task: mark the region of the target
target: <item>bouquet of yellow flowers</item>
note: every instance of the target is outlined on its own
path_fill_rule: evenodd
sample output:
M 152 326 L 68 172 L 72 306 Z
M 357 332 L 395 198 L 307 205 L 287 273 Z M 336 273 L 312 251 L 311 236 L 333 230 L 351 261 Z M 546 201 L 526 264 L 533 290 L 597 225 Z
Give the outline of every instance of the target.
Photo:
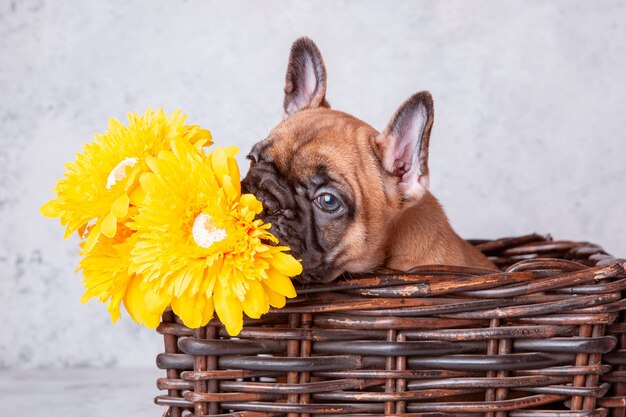
M 210 132 L 195 125 L 186 125 L 184 115 L 177 111 L 168 116 L 161 110 L 149 110 L 143 115 L 129 114 L 129 125 L 125 126 L 115 119 L 109 120 L 109 130 L 85 146 L 74 162 L 66 164 L 67 171 L 55 188 L 56 198 L 42 206 L 41 213 L 48 217 L 57 217 L 66 228 L 65 237 L 77 233 L 81 239 L 81 258 L 79 268 L 83 274 L 86 289 L 81 301 L 85 302 L 92 298 L 108 303 L 108 310 L 114 323 L 119 317 L 121 303 L 135 321 L 150 328 L 156 328 L 164 311 L 169 305 L 188 327 L 196 328 L 207 324 L 216 313 L 230 335 L 237 335 L 243 326 L 243 313 L 252 318 L 258 318 L 269 311 L 270 307 L 280 308 L 296 293 L 290 278 L 303 272 L 301 266 L 269 231 L 270 226 L 255 217 L 262 211 L 262 204 L 252 194 L 241 194 L 240 175 L 236 159 L 237 147 L 218 148 L 208 153 L 203 149 L 213 143 Z

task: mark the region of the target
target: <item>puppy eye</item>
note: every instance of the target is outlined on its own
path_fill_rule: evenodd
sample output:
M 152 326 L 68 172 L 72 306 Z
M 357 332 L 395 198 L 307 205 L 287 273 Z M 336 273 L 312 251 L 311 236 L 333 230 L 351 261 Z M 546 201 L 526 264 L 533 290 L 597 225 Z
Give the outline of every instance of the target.
M 325 193 L 318 196 L 314 201 L 317 206 L 324 211 L 330 213 L 334 213 L 340 210 L 342 206 L 342 204 L 338 198 L 333 195 L 329 193 Z
M 257 162 L 257 158 L 251 153 L 246 156 L 247 159 L 250 160 L 250 166 L 252 166 Z

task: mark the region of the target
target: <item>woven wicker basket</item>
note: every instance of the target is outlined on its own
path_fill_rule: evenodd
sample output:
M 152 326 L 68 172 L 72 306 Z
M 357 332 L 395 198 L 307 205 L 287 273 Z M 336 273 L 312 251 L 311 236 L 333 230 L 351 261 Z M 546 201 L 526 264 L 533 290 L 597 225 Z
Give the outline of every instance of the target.
M 553 240 L 536 235 L 490 241 L 472 242 L 504 270 L 498 274 L 472 268 L 441 266 L 419 268 L 409 273 L 388 274 L 345 279 L 329 285 L 299 288 L 299 296 L 283 309 L 246 323 L 238 338 L 229 338 L 218 322 L 193 330 L 185 327 L 169 310 L 158 330 L 165 338 L 165 352 L 157 357 L 158 367 L 167 370 L 167 377 L 157 380 L 158 388 L 168 393 L 155 398 L 156 403 L 167 407 L 166 415 L 263 417 L 268 416 L 405 416 L 574 417 L 625 416 L 626 402 L 626 324 L 625 315 L 626 264 L 592 244 Z

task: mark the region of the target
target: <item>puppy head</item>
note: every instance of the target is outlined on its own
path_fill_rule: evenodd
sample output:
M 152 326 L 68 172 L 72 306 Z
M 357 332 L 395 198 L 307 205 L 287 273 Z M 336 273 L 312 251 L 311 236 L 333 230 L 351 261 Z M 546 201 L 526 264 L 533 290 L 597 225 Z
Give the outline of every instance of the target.
M 401 106 L 382 133 L 348 114 L 330 109 L 325 97 L 326 87 L 326 72 L 320 52 L 311 40 L 303 38 L 296 41 L 291 50 L 286 78 L 283 121 L 271 131 L 267 137 L 255 145 L 249 155 L 251 167 L 242 184 L 245 191 L 255 194 L 264 204 L 263 220 L 272 224 L 271 231 L 303 261 L 304 272 L 300 279 L 305 282 L 324 282 L 333 280 L 344 272 L 361 272 L 370 271 L 383 263 L 387 225 L 403 210 L 418 203 L 428 191 L 428 142 L 433 119 L 432 99 L 428 92 L 417 93 Z

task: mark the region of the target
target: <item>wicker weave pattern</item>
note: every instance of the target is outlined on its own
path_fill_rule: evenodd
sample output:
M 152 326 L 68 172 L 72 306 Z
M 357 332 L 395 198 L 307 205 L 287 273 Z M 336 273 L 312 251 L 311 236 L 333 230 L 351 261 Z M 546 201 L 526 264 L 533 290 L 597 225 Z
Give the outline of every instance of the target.
M 166 312 L 158 331 L 165 336 L 165 352 L 156 359 L 159 367 L 167 370 L 167 378 L 158 379 L 158 388 L 168 393 L 155 398 L 156 403 L 167 406 L 169 416 L 196 415 L 253 417 L 262 416 L 402 416 L 575 417 L 624 416 L 626 408 L 626 297 L 626 264 L 605 253 L 600 247 L 586 243 L 555 241 L 534 234 L 517 238 L 473 242 L 502 268 L 502 274 L 464 267 L 423 267 L 410 272 L 351 278 L 327 286 L 299 288 L 299 297 L 280 311 L 272 312 L 260 320 L 247 322 L 239 338 L 230 339 L 216 322 L 195 330 L 184 327 L 171 312 Z

